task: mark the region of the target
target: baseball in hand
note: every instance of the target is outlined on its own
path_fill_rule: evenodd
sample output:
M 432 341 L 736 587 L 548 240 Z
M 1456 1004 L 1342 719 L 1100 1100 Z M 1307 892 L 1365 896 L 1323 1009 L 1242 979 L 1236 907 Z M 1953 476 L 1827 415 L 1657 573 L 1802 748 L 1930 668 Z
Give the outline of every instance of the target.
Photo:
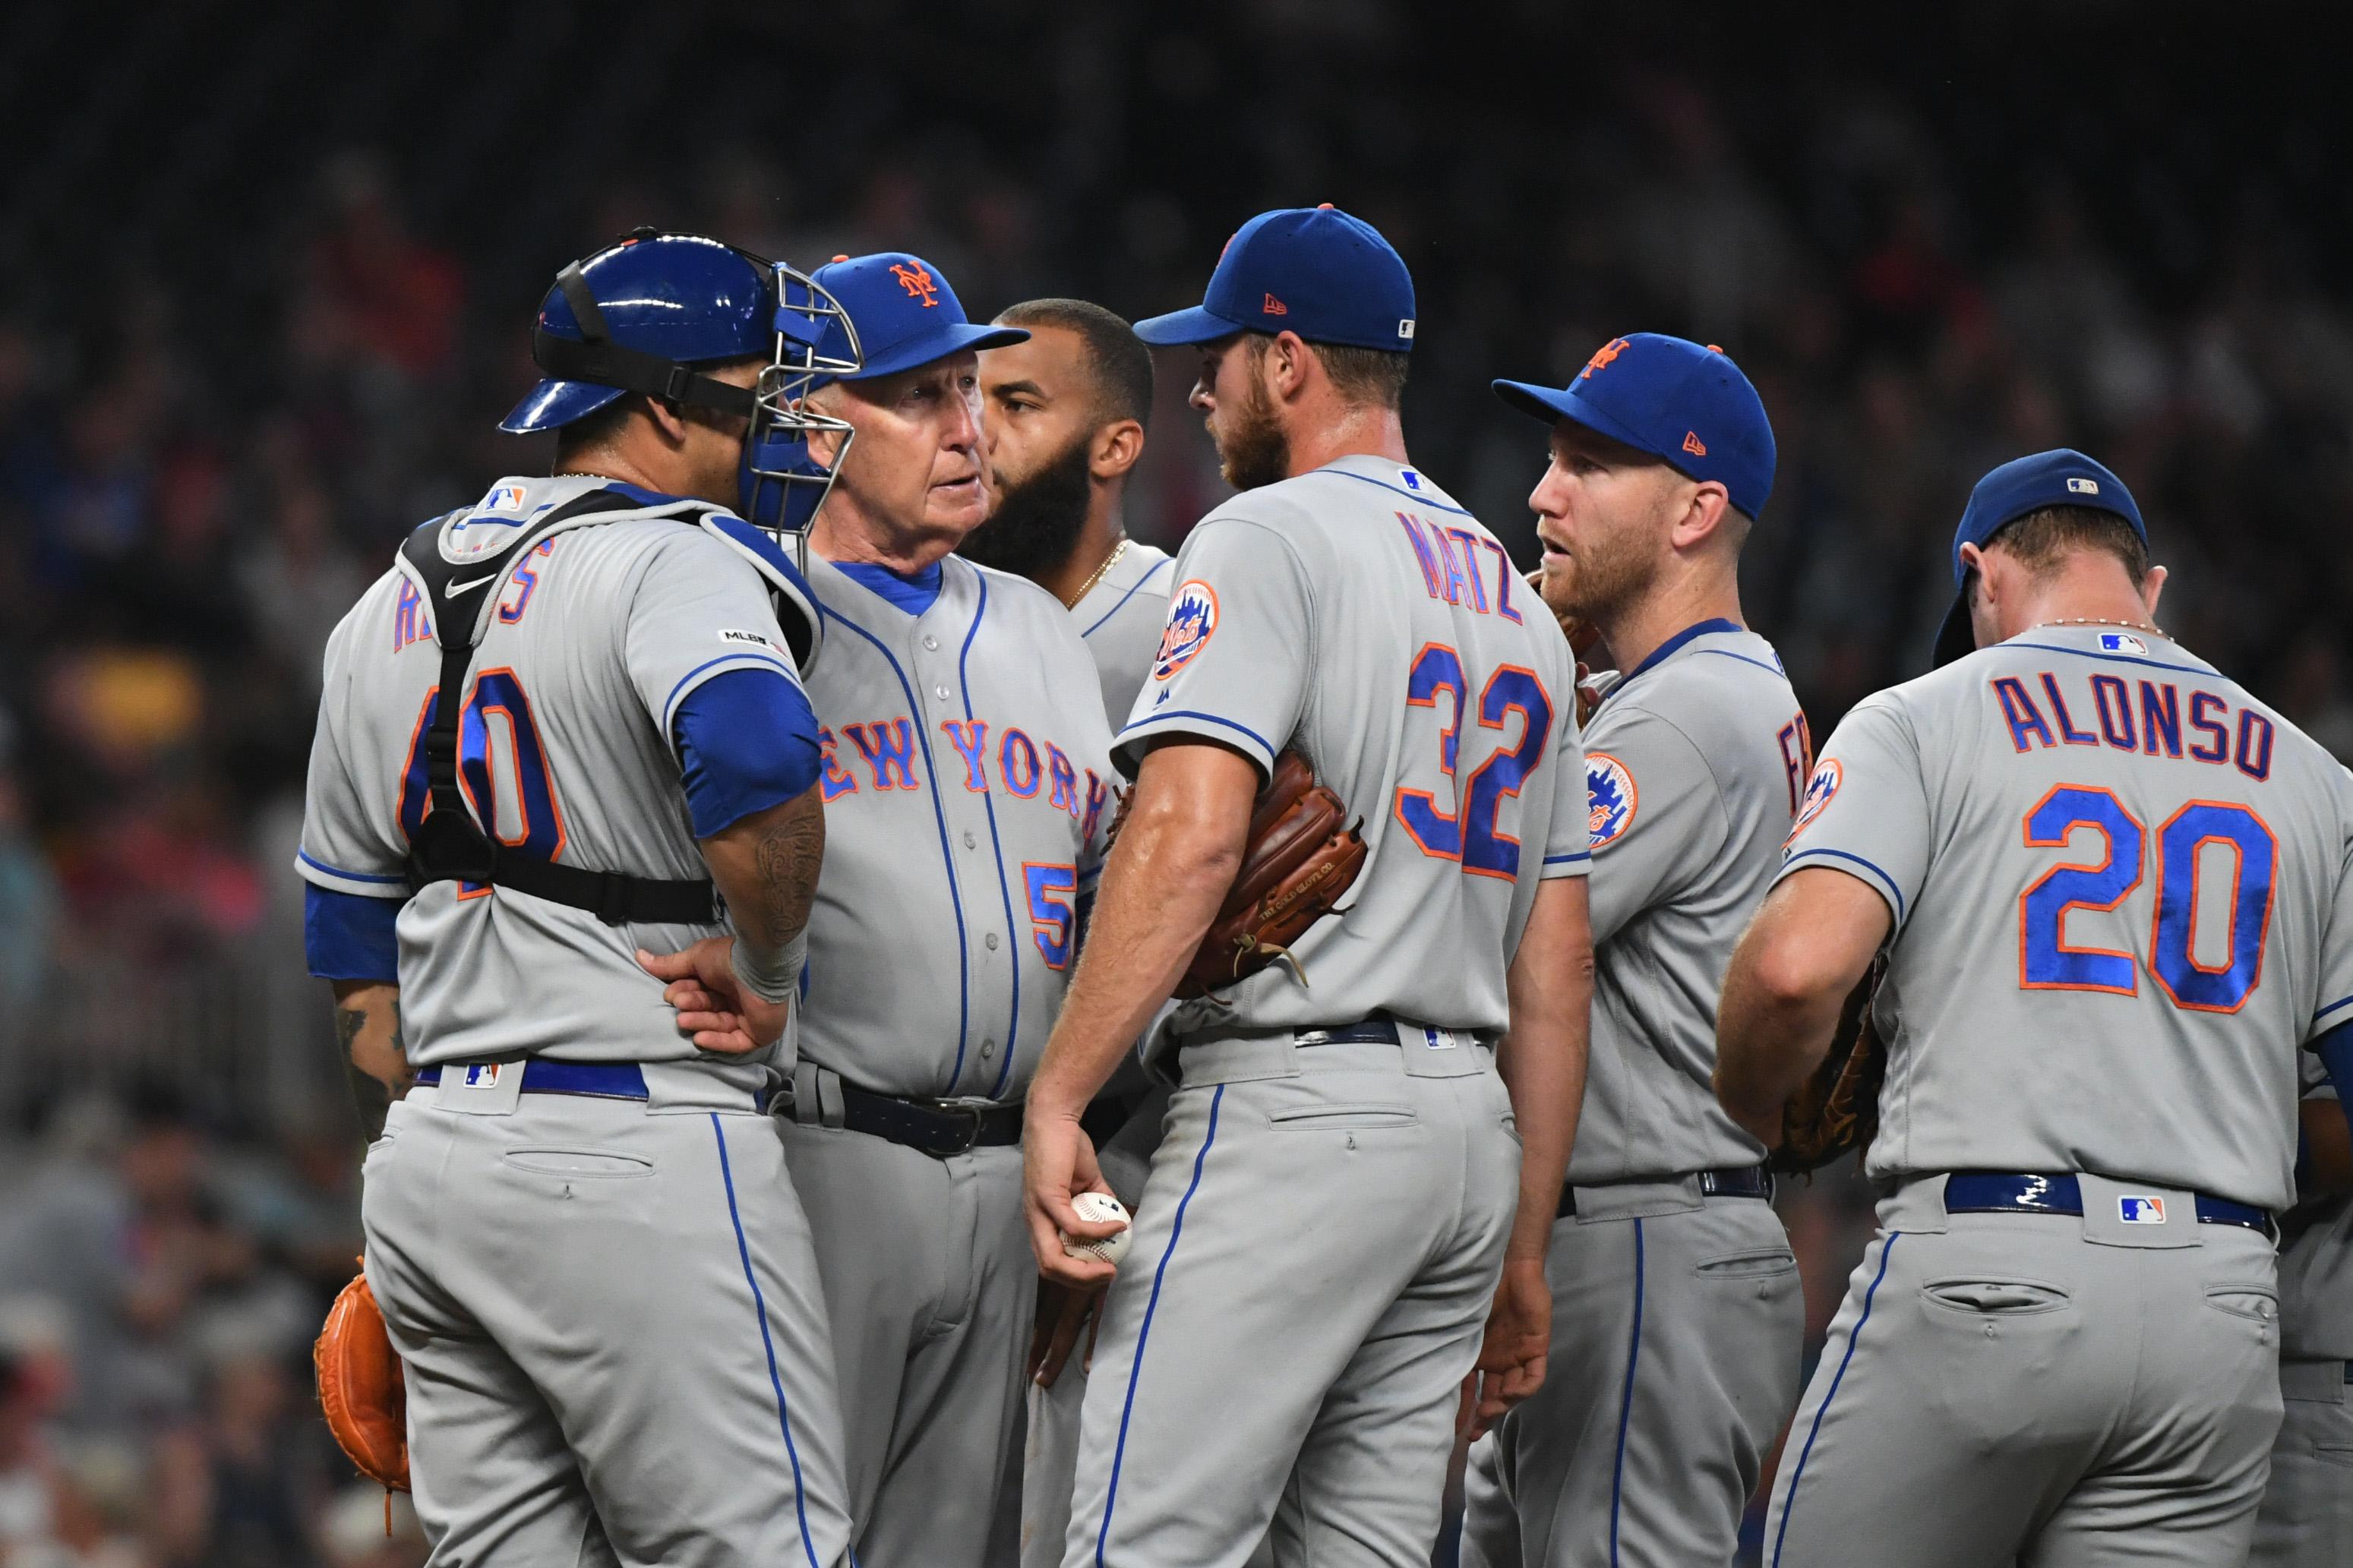
M 1131 1216 L 1118 1199 L 1108 1194 L 1090 1191 L 1075 1194 L 1071 1205 L 1080 1217 L 1090 1222 L 1118 1222 L 1129 1226 L 1103 1240 L 1077 1239 L 1066 1232 L 1058 1233 L 1067 1254 L 1076 1257 L 1091 1257 L 1115 1267 L 1122 1261 L 1132 1242 Z

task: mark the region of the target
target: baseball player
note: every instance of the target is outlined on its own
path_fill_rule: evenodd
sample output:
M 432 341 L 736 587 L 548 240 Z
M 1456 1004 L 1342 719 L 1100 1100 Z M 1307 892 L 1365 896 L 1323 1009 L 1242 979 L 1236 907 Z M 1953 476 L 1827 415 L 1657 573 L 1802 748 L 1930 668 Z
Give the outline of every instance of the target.
M 779 432 L 750 389 L 786 366 L 784 313 L 793 276 L 715 241 L 645 230 L 564 270 L 541 310 L 533 353 L 547 374 L 502 427 L 558 432 L 554 477 L 501 479 L 479 503 L 420 528 L 330 638 L 301 849 L 311 968 L 336 982 L 338 1026 L 356 1067 L 381 1081 L 364 1182 L 365 1271 L 405 1367 L 415 1503 L 438 1563 L 838 1563 L 849 1542 L 838 1408 L 810 1236 L 765 1102 L 794 1061 L 786 1023 L 824 837 L 818 731 L 797 667 L 815 631 L 805 588 L 773 541 L 727 509 L 755 480 L 745 454 Z M 733 1003 L 727 1020 L 673 1014 L 640 952 L 687 949 L 666 978 L 693 973 Z
M 1956 602 L 1929 675 L 1859 703 L 1824 747 L 1773 890 L 1734 955 L 1719 1015 L 1718 1093 L 1736 1121 L 1773 1143 L 1787 1100 L 1824 1054 L 1842 1000 L 1883 948 L 1888 966 L 1871 1007 L 1888 1056 L 1866 1172 L 1889 1194 L 1786 1443 L 1767 1523 L 1767 1564 L 2232 1563 L 2244 1558 L 2281 1411 L 2273 1215 L 2291 1202 L 2300 1043 L 2352 1068 L 2353 777 L 2284 719 L 2168 637 L 2153 621 L 2162 584 L 2136 502 L 2115 474 L 2080 453 L 2059 449 L 2001 465 L 1978 484 L 1956 533 Z
M 807 403 L 839 427 L 813 437 L 810 456 L 835 477 L 811 532 L 809 579 L 826 625 L 827 657 L 808 683 L 820 730 L 828 843 L 810 922 L 806 1005 L 786 1159 L 809 1215 L 834 1337 L 857 1552 L 863 1563 L 949 1568 L 986 1559 L 1001 1487 L 1013 1464 L 1037 1276 L 1024 1232 L 1020 1180 L 1021 1099 L 1058 1009 L 1111 816 L 1110 741 L 1094 667 L 1064 606 L 1034 584 L 951 553 L 986 513 L 976 351 L 1022 341 L 1024 330 L 971 324 L 946 279 L 917 256 L 890 253 L 839 259 L 814 274 L 854 325 L 863 370 L 814 390 Z
M 1804 1311 L 1794 1256 L 1770 1200 L 1764 1146 L 1717 1106 L 1711 1086 L 1718 987 L 1738 933 L 1764 897 L 1811 767 L 1806 721 L 1771 646 L 1744 626 L 1737 586 L 1738 554 L 1774 478 L 1775 444 L 1761 400 L 1735 363 L 1715 348 L 1646 332 L 1610 340 L 1563 389 L 1498 381 L 1504 401 L 1551 426 L 1551 463 L 1533 495 L 1548 605 L 1596 629 L 1625 674 L 1608 690 L 1583 733 L 1594 858 L 1588 883 L 1598 974 L 1586 1094 L 1549 1256 L 1555 1331 L 1546 1383 L 1470 1451 L 1462 1559 L 1488 1566 L 1729 1563 L 1762 1460 L 1798 1399 Z
M 958 548 L 969 559 L 1029 578 L 1066 604 L 1098 668 L 1108 721 L 1114 729 L 1124 721 L 1156 654 L 1168 600 L 1172 556 L 1127 536 L 1121 520 L 1127 479 L 1143 451 L 1152 400 L 1151 357 L 1122 318 L 1088 300 L 1049 299 L 1018 303 L 996 316 L 997 325 L 1026 329 L 1028 340 L 991 350 L 981 359 L 984 428 L 998 495 L 991 515 Z
M 1179 552 L 1164 643 L 1119 745 L 1136 790 L 1076 983 L 1031 1089 L 1027 1138 L 1031 1237 L 1049 1278 L 1091 1285 L 1111 1266 L 1066 1253 L 1058 1235 L 1103 1237 L 1071 1210 L 1072 1193 L 1105 1188 L 1082 1113 L 1195 954 L 1239 864 L 1255 795 L 1282 751 L 1295 750 L 1362 820 L 1368 855 L 1342 914 L 1310 929 L 1281 963 L 1179 1008 L 1155 1034 L 1155 1062 L 1179 1083 L 1104 1317 L 1088 1387 L 1065 1563 L 1241 1565 L 1272 1527 L 1275 1562 L 1428 1563 L 1463 1381 L 1480 1369 L 1479 1416 L 1489 1421 L 1541 1379 L 1549 1299 L 1542 1268 L 1581 1082 L 1589 979 L 1583 874 L 1588 861 L 1568 651 L 1495 539 L 1408 459 L 1397 411 L 1415 318 L 1405 263 L 1370 226 L 1327 207 L 1261 214 L 1229 240 L 1200 307 L 1138 324 L 1146 343 L 1196 346 L 1200 406 L 1237 495 L 1206 518 Z
M 2307 1053 L 2305 1063 L 2304 1141 L 2297 1164 L 2299 1204 L 2284 1220 L 2280 1273 L 2282 1332 L 2280 1382 L 2285 1415 L 2272 1453 L 2269 1479 L 2257 1518 L 2249 1568 L 2326 1568 L 2353 1561 L 2353 1155 L 2346 1116 L 2318 1062 Z
M 962 555 L 1029 578 L 1063 601 L 1095 661 L 1109 724 L 1123 724 L 1155 658 L 1165 621 L 1172 556 L 1127 537 L 1120 521 L 1127 477 L 1141 454 L 1154 391 L 1151 355 L 1124 320 L 1091 301 L 1050 299 L 1024 302 L 998 313 L 996 322 L 1027 329 L 1028 340 L 988 350 L 980 361 L 984 431 L 998 496 L 992 515 L 958 546 Z M 1057 1568 L 1067 1527 L 1087 1358 L 1070 1359 L 1091 1319 L 1096 1295 L 1041 1282 L 1032 1344 L 1017 1529 L 1022 1560 L 1035 1568 Z M 1139 1198 L 1168 1098 L 1132 1056 L 1124 1059 L 1086 1118 L 1109 1184 L 1132 1211 Z

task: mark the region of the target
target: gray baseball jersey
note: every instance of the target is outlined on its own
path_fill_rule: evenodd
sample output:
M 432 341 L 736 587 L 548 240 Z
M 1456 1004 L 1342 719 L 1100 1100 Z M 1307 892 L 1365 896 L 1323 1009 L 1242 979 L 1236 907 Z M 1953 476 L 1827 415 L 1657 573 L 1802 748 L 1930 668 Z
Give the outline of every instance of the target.
M 1130 540 L 1119 557 L 1069 612 L 1095 661 L 1108 722 L 1114 730 L 1124 723 L 1151 671 L 1164 629 L 1172 583 L 1172 558 L 1165 550 Z
M 1113 774 L 1095 668 L 1063 607 L 1035 584 L 948 556 L 935 600 L 913 615 L 828 561 L 812 559 L 809 575 L 826 622 L 826 655 L 808 682 L 827 760 L 821 777 L 829 837 L 810 928 L 802 1053 L 864 1088 L 903 1096 L 1021 1097 L 1058 1010 L 1077 943 L 1076 904 L 1091 889 L 1112 814 Z
M 1712 1087 L 1716 1004 L 1732 949 L 1779 866 L 1779 851 L 1812 768 L 1806 721 L 1770 644 L 1729 622 L 1708 622 L 1671 641 L 1613 688 L 1584 733 L 1594 862 L 1589 886 L 1597 964 L 1590 1067 L 1570 1173 L 1571 1184 L 1585 1185 L 1757 1163 L 1765 1151 L 1717 1103 Z
M 1318 922 L 1293 948 L 1307 984 L 1276 964 L 1224 993 L 1177 1008 L 1176 1032 L 1229 1026 L 1282 1028 L 1348 1022 L 1376 1011 L 1449 1028 L 1500 1032 L 1507 1018 L 1505 972 L 1541 879 L 1585 873 L 1590 861 L 1569 649 L 1493 536 L 1419 471 L 1368 456 L 1349 456 L 1303 476 L 1229 498 L 1191 532 L 1178 554 L 1164 642 L 1118 744 L 1120 763 L 1132 770 L 1153 739 L 1183 735 L 1231 745 L 1266 772 L 1282 749 L 1298 749 L 1362 823 L 1369 855 L 1344 918 Z
M 833 1335 L 855 1542 L 860 1560 L 976 1568 L 989 1557 L 1006 1477 L 1014 1467 L 1037 1270 L 1022 1217 L 1019 1149 L 987 1145 L 943 1159 L 839 1125 L 839 1082 L 892 1095 L 1019 1100 L 1058 1011 L 1113 812 L 1110 737 L 1094 667 L 1068 611 L 1035 584 L 948 555 L 934 588 L 815 559 L 807 574 L 826 625 L 825 652 L 807 685 L 820 725 L 828 847 L 811 919 L 800 1074 L 786 1156 L 810 1219 Z
M 552 536 L 512 565 L 473 659 L 460 773 L 478 812 L 502 841 L 571 864 L 671 879 L 703 877 L 670 731 L 680 703 L 702 683 L 729 669 L 763 666 L 798 682 L 761 575 L 732 546 L 690 524 L 709 504 L 646 494 L 641 510 L 595 513 Z M 374 584 L 329 638 L 297 871 L 317 887 L 406 901 L 397 921 L 403 1019 L 412 1066 L 534 1054 L 575 1061 L 699 1061 L 729 1077 L 757 1069 L 702 1057 L 678 1031 L 659 985 L 636 963 L 635 949 L 671 952 L 716 931 L 718 927 L 606 925 L 593 913 L 504 889 L 435 881 L 409 897 L 406 832 L 424 812 L 423 712 L 439 680 L 439 648 L 417 591 L 396 570 Z M 567 478 L 502 479 L 480 507 L 444 526 L 480 539 L 486 555 L 520 526 L 606 481 Z
M 1864 700 L 1841 723 L 1814 774 L 1780 874 L 1822 865 L 1850 872 L 1878 890 L 1894 914 L 1892 963 L 1875 1005 L 1890 1056 L 1868 1173 L 1883 1179 L 1955 1170 L 2098 1172 L 2216 1194 L 2278 1212 L 2292 1202 L 2297 1047 L 2353 1015 L 2353 779 L 2323 749 L 2202 660 L 2162 638 L 2094 627 L 2046 626 Z
M 1164 639 L 1121 743 L 1126 765 L 1155 737 L 1230 744 L 1262 769 L 1293 747 L 1364 821 L 1368 859 L 1341 916 L 1317 924 L 1295 947 L 1306 984 L 1278 966 L 1239 984 L 1224 1001 L 1186 1004 L 1160 1039 L 1182 1070 L 1140 1204 L 1134 1242 L 1107 1297 L 1086 1396 L 1064 1563 L 1071 1566 L 1175 1562 L 1240 1568 L 1273 1536 L 1273 1559 L 1426 1564 L 1436 1531 L 1460 1383 L 1474 1359 L 1514 1206 L 1518 1156 L 1508 1095 L 1480 1040 L 1506 1025 L 1505 974 L 1540 879 L 1585 874 L 1589 860 L 1568 648 L 1489 532 L 1416 469 L 1359 455 L 1219 504 L 1179 551 Z M 1384 1009 L 1399 1019 L 1381 1039 L 1318 1042 L 1315 1027 L 1352 1024 Z M 1306 1238 L 1290 1273 L 1300 1289 L 1268 1290 L 1263 1260 L 1282 1237 Z
M 1778 1217 L 1761 1197 L 1702 1194 L 1696 1172 L 1757 1163 L 1764 1149 L 1723 1111 L 1712 1090 L 1716 1005 L 1733 947 L 1767 888 L 1812 765 L 1806 721 L 1769 643 L 1727 620 L 1709 620 L 1673 637 L 1615 685 L 1583 732 L 1594 858 L 1589 879 L 1597 966 L 1590 1064 L 1570 1172 L 1577 1209 L 1556 1222 L 1546 1271 L 1554 1291 L 1553 1342 L 1545 1384 L 1469 1451 L 1462 1560 L 1480 1568 L 1603 1568 L 1617 1562 L 1729 1563 L 1763 1460 L 1799 1396 L 1804 1314 L 1795 1258 Z

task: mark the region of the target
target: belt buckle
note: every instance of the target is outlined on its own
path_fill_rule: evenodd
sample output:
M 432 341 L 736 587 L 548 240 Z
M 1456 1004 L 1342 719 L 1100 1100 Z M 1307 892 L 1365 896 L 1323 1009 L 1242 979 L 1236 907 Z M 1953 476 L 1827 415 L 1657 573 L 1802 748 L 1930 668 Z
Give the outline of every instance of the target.
M 946 1145 L 934 1151 L 937 1157 L 944 1158 L 968 1152 L 975 1149 L 983 1129 L 986 1110 L 993 1108 L 993 1102 L 972 1097 L 934 1100 L 928 1103 L 930 1110 L 959 1125 L 960 1134 Z

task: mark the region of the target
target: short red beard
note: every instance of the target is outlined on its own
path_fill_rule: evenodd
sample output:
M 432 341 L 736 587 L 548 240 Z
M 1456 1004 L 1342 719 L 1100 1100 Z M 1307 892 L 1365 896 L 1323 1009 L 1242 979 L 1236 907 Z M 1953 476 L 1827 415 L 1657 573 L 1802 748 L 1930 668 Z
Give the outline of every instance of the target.
M 1260 380 L 1253 374 L 1239 405 L 1223 410 L 1215 437 L 1224 480 L 1238 490 L 1245 491 L 1283 481 L 1291 476 L 1289 441 Z

